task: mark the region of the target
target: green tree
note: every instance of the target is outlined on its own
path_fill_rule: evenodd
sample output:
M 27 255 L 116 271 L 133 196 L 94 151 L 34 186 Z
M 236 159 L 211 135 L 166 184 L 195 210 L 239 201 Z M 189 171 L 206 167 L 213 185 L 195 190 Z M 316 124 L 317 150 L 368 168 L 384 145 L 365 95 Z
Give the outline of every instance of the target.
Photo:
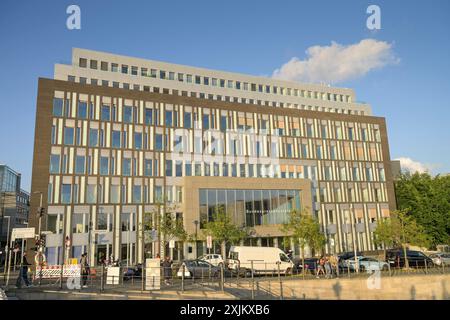
M 291 235 L 294 240 L 294 243 L 298 245 L 301 249 L 301 253 L 302 265 L 304 265 L 305 256 L 304 255 L 304 250 L 307 244 L 311 250 L 321 250 L 326 242 L 324 234 L 320 230 L 320 225 L 316 218 L 305 208 L 303 211 L 293 210 L 289 213 L 289 221 L 281 226 L 281 231 L 287 235 Z M 303 267 L 303 275 L 305 271 Z
M 424 232 L 429 236 L 431 242 L 431 246 L 434 247 L 439 244 L 450 244 L 450 175 L 442 176 L 438 175 L 434 177 L 427 173 L 417 173 L 411 174 L 407 171 L 398 178 L 395 182 L 395 189 L 397 205 L 398 209 L 403 210 L 408 209 L 408 215 L 414 218 L 416 222 L 424 228 Z
M 246 237 L 249 233 L 249 230 L 235 225 L 231 218 L 227 215 L 223 206 L 217 206 L 214 212 L 212 221 L 204 221 L 203 228 L 202 230 L 205 236 L 211 236 L 213 240 L 221 245 L 221 253 L 223 258 L 227 257 L 226 256 L 226 244 L 228 243 L 235 244 Z
M 161 257 L 165 257 L 165 249 L 170 240 L 185 241 L 188 237 L 184 227 L 182 219 L 177 218 L 175 205 L 166 201 L 158 201 L 152 211 L 144 213 L 144 230 L 156 230 L 160 245 Z M 143 236 L 144 246 L 145 248 L 145 239 L 149 239 L 148 234 L 147 237 Z
M 406 210 L 399 210 L 391 212 L 391 217 L 383 221 L 379 221 L 374 232 L 374 241 L 377 243 L 382 243 L 386 246 L 399 247 L 403 250 L 406 268 L 409 268 L 409 263 L 407 257 L 407 252 L 406 252 L 408 245 L 414 245 L 422 247 L 428 247 L 430 243 L 429 236 L 424 232 L 424 228 L 416 222 L 414 218 L 409 214 L 409 210 L 405 209 Z

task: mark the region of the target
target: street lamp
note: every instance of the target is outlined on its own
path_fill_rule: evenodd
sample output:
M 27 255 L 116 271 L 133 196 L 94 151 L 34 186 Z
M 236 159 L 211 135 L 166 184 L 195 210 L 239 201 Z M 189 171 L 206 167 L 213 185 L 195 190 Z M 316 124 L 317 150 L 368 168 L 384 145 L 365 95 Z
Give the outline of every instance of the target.
M 195 255 L 198 259 L 197 254 L 198 250 L 197 246 L 198 244 L 197 240 L 198 230 L 199 221 L 198 220 L 194 220 L 193 222 L 195 226 L 195 247 L 196 253 Z
M 43 193 L 40 191 L 35 191 L 34 194 L 40 194 L 40 198 L 39 213 L 38 211 L 39 217 L 38 232 L 39 238 L 40 240 L 41 234 L 41 226 L 42 212 L 43 198 Z

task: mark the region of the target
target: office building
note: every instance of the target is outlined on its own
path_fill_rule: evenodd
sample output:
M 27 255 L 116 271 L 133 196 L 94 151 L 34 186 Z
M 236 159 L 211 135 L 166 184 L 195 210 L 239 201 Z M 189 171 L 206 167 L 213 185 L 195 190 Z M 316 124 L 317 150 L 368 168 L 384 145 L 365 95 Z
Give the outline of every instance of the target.
M 248 245 L 283 247 L 284 234 L 279 230 L 292 209 L 305 210 L 317 217 L 327 240 L 326 252 L 376 249 L 372 234 L 378 220 L 389 216 L 395 205 L 393 184 L 385 118 L 373 116 L 370 105 L 358 103 L 353 89 L 299 83 L 185 66 L 74 48 L 71 65 L 55 64 L 54 79 L 39 79 L 33 169 L 32 192 L 43 192 L 46 211 L 43 228 L 52 233 L 47 235 L 47 258 L 50 263 L 56 263 L 66 257 L 79 257 L 82 252 L 88 252 L 91 264 L 110 256 L 133 263 L 141 262 L 144 252 L 152 254 L 161 251 L 154 238 L 147 239 L 143 248 L 141 221 L 148 214 L 157 210 L 160 199 L 174 206 L 174 219 L 181 219 L 188 234 L 202 234 L 202 224 L 212 218 L 217 205 L 225 209 L 236 225 L 254 230 L 242 243 Z M 204 240 L 195 242 L 177 242 L 172 253 L 175 259 L 193 258 L 206 252 Z M 32 211 L 39 206 L 39 196 L 32 195 Z M 70 247 L 64 250 L 66 236 L 71 240 Z M 292 248 L 298 255 L 300 250 L 291 243 Z

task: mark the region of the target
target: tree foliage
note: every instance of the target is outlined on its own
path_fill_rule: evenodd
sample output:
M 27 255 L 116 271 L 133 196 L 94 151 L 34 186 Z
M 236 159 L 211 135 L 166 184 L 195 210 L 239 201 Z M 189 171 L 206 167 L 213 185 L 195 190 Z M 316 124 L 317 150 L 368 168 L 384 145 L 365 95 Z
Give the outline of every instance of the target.
M 231 218 L 227 215 L 223 206 L 216 206 L 213 216 L 215 218 L 211 221 L 204 221 L 202 230 L 205 236 L 211 236 L 213 240 L 221 245 L 222 256 L 226 257 L 225 247 L 227 243 L 235 244 L 246 237 L 249 233 L 249 229 L 238 227 L 240 226 L 235 225 Z
M 304 209 L 303 211 L 296 210 L 292 210 L 289 214 L 289 218 L 288 222 L 282 225 L 281 230 L 283 232 L 287 235 L 287 234 L 291 235 L 295 243 L 299 245 L 302 250 L 302 259 L 304 259 L 304 249 L 306 245 L 313 250 L 321 250 L 326 242 L 325 237 L 320 229 L 320 225 L 316 218 L 310 214 L 308 210 Z
M 416 222 L 416 220 L 410 215 L 408 209 L 403 210 L 392 211 L 390 218 L 379 221 L 375 230 L 374 231 L 374 241 L 378 244 L 383 244 L 387 247 L 396 247 L 412 245 L 423 247 L 428 247 L 430 244 L 430 237 L 424 232 L 424 228 Z
M 415 173 L 411 175 L 410 173 L 403 173 L 395 183 L 397 206 L 399 210 L 407 210 L 407 215 L 411 216 L 416 221 L 418 225 L 422 226 L 424 231 L 431 241 L 431 246 L 434 247 L 439 244 L 450 244 L 450 176 L 442 176 L 438 175 L 433 177 L 426 173 Z

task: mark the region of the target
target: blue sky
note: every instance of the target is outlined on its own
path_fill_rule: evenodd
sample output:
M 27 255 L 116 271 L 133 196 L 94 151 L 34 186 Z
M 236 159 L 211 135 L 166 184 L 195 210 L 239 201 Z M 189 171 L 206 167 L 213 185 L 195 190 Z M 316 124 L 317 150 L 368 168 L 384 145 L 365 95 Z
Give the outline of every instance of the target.
M 450 173 L 450 79 L 450 1 L 269 1 L 92 1 L 21 1 L 1 0 L 0 8 L 0 163 L 5 163 L 22 173 L 23 187 L 29 190 L 31 181 L 37 83 L 38 77 L 52 78 L 54 63 L 68 63 L 71 59 L 71 47 L 78 47 L 170 62 L 249 74 L 271 76 L 273 72 L 294 57 L 301 60 L 308 59 L 304 51 L 313 46 L 328 47 L 333 41 L 343 46 L 356 45 L 366 38 L 389 44 L 389 52 L 399 61 L 370 71 L 359 77 L 341 81 L 335 85 L 354 88 L 358 100 L 371 103 L 374 115 L 386 117 L 392 159 L 402 157 L 409 158 L 431 169 L 432 173 Z M 375 32 L 366 29 L 366 9 L 371 3 L 381 7 L 381 29 Z M 66 25 L 66 7 L 75 3 L 81 7 L 81 30 L 67 30 Z

